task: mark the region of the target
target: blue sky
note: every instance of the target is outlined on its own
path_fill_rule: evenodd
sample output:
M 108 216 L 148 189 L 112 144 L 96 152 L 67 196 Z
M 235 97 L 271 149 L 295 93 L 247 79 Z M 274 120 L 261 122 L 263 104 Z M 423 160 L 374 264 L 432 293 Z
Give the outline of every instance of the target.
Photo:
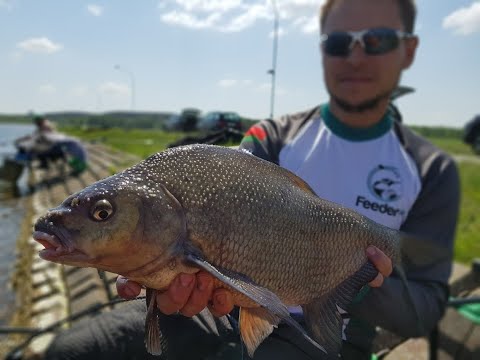
M 196 107 L 205 112 L 212 110 L 234 110 L 247 117 L 262 118 L 270 114 L 270 75 L 266 72 L 272 67 L 272 42 L 273 14 L 271 1 L 237 0 L 110 0 L 86 2 L 67 0 L 0 0 L 0 113 L 17 113 L 74 110 L 101 112 L 113 110 L 180 111 L 186 107 Z M 401 84 L 415 87 L 417 92 L 398 101 L 407 123 L 419 125 L 441 125 L 459 127 L 480 111 L 480 1 L 466 0 L 417 0 L 418 11 L 417 32 L 421 41 L 415 64 L 404 73 Z M 303 110 L 327 100 L 321 69 L 317 16 L 322 0 L 276 0 L 280 16 L 280 33 L 278 49 L 275 115 Z

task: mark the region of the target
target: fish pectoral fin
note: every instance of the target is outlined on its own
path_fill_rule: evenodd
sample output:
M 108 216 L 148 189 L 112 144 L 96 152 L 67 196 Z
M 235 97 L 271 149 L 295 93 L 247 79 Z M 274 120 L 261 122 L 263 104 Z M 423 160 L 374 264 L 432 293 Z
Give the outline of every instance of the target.
M 278 296 L 269 290 L 255 283 L 245 275 L 224 269 L 219 269 L 211 264 L 195 255 L 188 254 L 190 255 L 186 255 L 186 259 L 208 272 L 216 278 L 244 295 L 258 304 L 266 308 L 281 319 L 283 319 L 290 316 L 287 308 L 278 297 Z
M 206 261 L 193 254 L 188 254 L 185 258 L 205 270 L 224 283 L 241 293 L 261 306 L 273 316 L 277 317 L 300 332 L 309 342 L 325 353 L 325 349 L 309 336 L 303 327 L 291 317 L 287 307 L 282 302 L 279 297 L 269 290 L 255 283 L 243 274 L 236 273 L 225 269 L 218 269 Z
M 347 313 L 346 310 L 362 287 L 375 278 L 378 271 L 371 262 L 367 262 L 353 275 L 344 281 L 329 293 L 302 307 L 304 311 L 305 319 L 306 323 L 314 338 L 322 344 L 330 357 L 337 358 L 341 348 L 343 335 L 342 333 L 343 323 L 343 319 L 342 315 Z
M 158 319 L 159 317 L 159 310 L 156 304 L 156 290 L 151 289 L 147 289 L 146 293 L 147 307 L 147 311 L 145 323 L 145 342 L 146 348 L 149 353 L 153 355 L 161 355 L 166 345 L 162 339 L 163 339 L 162 335 L 160 331 Z
M 267 310 L 261 307 L 255 308 L 247 308 L 243 307 L 240 309 L 239 324 L 241 338 L 246 347 L 249 356 L 253 358 L 254 352 L 261 342 L 271 334 L 274 327 L 276 327 L 280 321 L 280 318 L 272 314 Z
M 211 264 L 195 255 L 190 254 L 186 255 L 186 259 L 208 272 L 216 278 L 234 289 L 268 310 L 273 314 L 283 320 L 291 317 L 286 306 L 282 302 L 279 297 L 269 290 L 253 282 L 253 281 L 243 274 L 234 272 L 226 269 L 219 269 Z

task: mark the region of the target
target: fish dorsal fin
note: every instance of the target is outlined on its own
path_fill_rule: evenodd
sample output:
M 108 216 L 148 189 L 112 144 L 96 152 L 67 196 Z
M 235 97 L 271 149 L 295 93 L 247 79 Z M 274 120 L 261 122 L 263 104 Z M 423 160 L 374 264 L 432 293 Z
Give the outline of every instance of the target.
M 224 269 L 218 269 L 206 261 L 192 254 L 185 255 L 187 260 L 192 262 L 201 268 L 205 270 L 221 281 L 260 305 L 272 315 L 284 321 L 297 330 L 312 344 L 325 353 L 325 349 L 309 336 L 303 327 L 291 317 L 287 308 L 278 297 L 271 291 L 254 283 L 251 279 L 248 279 L 245 275 L 237 273 Z M 278 325 L 275 322 L 271 325 Z M 251 349 L 252 353 L 256 349 Z
M 293 173 L 286 171 L 287 177 L 296 185 L 304 191 L 308 193 L 310 193 L 316 196 L 317 196 L 315 192 L 313 190 L 308 183 L 307 183 L 302 179 Z
M 242 340 L 246 347 L 249 356 L 253 358 L 253 354 L 255 350 L 262 341 L 272 333 L 274 327 L 276 327 L 280 321 L 280 318 L 272 314 L 266 309 L 261 307 L 255 308 L 248 308 L 242 307 L 240 310 L 239 323 L 240 331 Z
M 153 355 L 161 355 L 165 348 L 165 344 L 162 340 L 162 335 L 159 328 L 158 317 L 159 319 L 159 310 L 156 304 L 156 291 L 148 288 L 146 292 L 147 310 L 146 318 L 145 323 L 145 342 L 146 348 L 149 353 Z
M 342 332 L 343 322 L 342 313 L 351 303 L 362 287 L 375 278 L 378 272 L 371 262 L 366 262 L 354 275 L 350 277 L 329 293 L 302 307 L 304 311 L 305 319 L 307 325 L 314 337 L 322 343 L 331 359 L 337 358 L 342 344 Z

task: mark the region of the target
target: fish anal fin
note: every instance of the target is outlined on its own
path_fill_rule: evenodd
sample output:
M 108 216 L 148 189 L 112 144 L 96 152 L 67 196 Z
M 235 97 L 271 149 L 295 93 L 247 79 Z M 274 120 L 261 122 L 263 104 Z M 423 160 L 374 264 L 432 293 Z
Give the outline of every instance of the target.
M 188 254 L 186 259 L 213 275 L 214 277 L 262 307 L 265 312 L 269 312 L 272 316 L 277 317 L 282 320 L 287 324 L 297 330 L 303 337 L 320 350 L 325 352 L 325 349 L 309 336 L 303 327 L 291 317 L 287 308 L 278 296 L 271 291 L 255 283 L 244 275 L 224 269 L 219 269 L 206 261 L 192 254 Z
M 249 308 L 242 307 L 240 310 L 239 323 L 240 332 L 242 340 L 246 347 L 249 356 L 253 358 L 254 351 L 255 351 L 262 341 L 272 333 L 274 327 L 276 327 L 280 321 L 280 318 L 272 314 L 267 310 L 261 307 Z
M 162 335 L 160 331 L 158 320 L 159 316 L 159 310 L 156 304 L 156 291 L 152 289 L 147 289 L 146 295 L 147 305 L 147 311 L 145 323 L 145 342 L 146 348 L 149 353 L 153 355 L 161 355 L 166 345 L 162 342 Z
M 345 311 L 351 303 L 362 287 L 375 278 L 378 272 L 371 262 L 367 262 L 353 275 L 344 281 L 329 293 L 302 307 L 304 311 L 305 319 L 307 325 L 313 336 L 313 338 L 323 345 L 330 359 L 338 358 L 342 343 L 342 334 L 343 320 L 341 312 Z

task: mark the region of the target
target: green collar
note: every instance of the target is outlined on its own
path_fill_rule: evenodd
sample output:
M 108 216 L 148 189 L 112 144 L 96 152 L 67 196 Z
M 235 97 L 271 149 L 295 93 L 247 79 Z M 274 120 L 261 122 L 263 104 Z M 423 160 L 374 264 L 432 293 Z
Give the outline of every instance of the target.
M 374 125 L 366 128 L 357 128 L 348 126 L 337 119 L 330 111 L 329 104 L 321 105 L 321 116 L 326 126 L 336 135 L 346 140 L 353 141 L 364 141 L 379 138 L 390 130 L 393 123 L 393 119 L 388 110 L 381 121 Z

